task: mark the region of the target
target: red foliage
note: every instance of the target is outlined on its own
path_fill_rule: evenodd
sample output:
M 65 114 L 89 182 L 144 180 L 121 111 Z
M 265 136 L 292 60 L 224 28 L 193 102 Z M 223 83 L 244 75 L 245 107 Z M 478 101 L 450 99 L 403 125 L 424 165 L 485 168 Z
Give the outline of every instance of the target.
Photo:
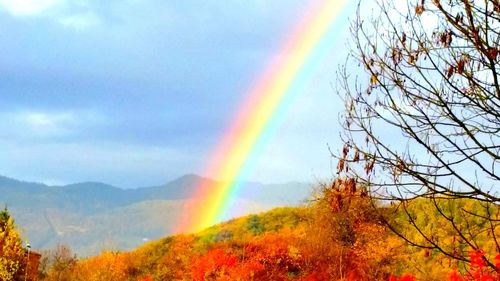
M 231 248 L 235 245 L 220 244 L 215 248 L 200 256 L 196 256 L 192 258 L 191 277 L 194 280 L 288 280 L 290 276 L 294 276 L 298 278 L 304 274 L 306 268 L 304 258 L 305 253 L 299 248 L 294 246 L 295 234 L 284 231 L 280 233 L 269 233 L 256 238 L 244 243 L 241 247 Z M 325 275 L 315 274 L 301 279 L 310 281 L 319 280 L 329 280 L 323 276 Z
M 389 280 L 390 281 L 416 281 L 416 277 L 408 274 L 404 274 L 400 277 L 399 278 L 393 275 L 390 275 Z
M 232 269 L 230 273 L 232 277 L 244 278 L 248 277 L 250 279 L 255 276 L 257 276 L 263 272 L 265 268 L 262 264 L 257 261 L 253 260 L 249 260 L 247 261 L 242 261 L 238 266 L 233 269 Z
M 495 265 L 498 271 L 499 268 L 500 270 L 500 254 L 499 254 L 497 255 L 496 255 L 494 259 L 495 261 Z
M 201 257 L 197 258 L 193 260 L 192 274 L 193 280 L 205 280 L 206 277 L 211 277 L 215 278 L 219 277 L 224 276 L 229 269 L 235 266 L 239 262 L 236 256 L 227 253 L 221 249 L 217 248 L 212 250 L 211 250 L 205 255 Z
M 450 280 L 454 280 L 481 281 L 491 281 L 500 280 L 500 276 L 497 271 L 493 271 L 486 266 L 486 260 L 484 256 L 484 251 L 480 250 L 469 250 L 470 264 L 470 270 L 469 274 L 465 276 L 461 276 L 456 272 L 450 276 Z M 499 256 L 498 255 L 494 258 L 497 262 Z
M 483 250 L 470 250 L 469 253 L 470 263 L 470 267 L 465 274 L 461 274 L 457 269 L 450 273 L 449 277 L 449 281 L 500 281 L 500 254 L 495 257 L 495 262 L 496 270 L 493 270 L 486 265 L 486 261 Z M 408 275 L 404 275 L 398 279 L 398 278 L 392 275 L 389 277 L 389 281 L 416 281 L 415 277 Z
M 484 267 L 485 263 L 484 258 L 484 251 L 480 250 L 471 250 L 470 252 L 469 250 L 470 264 L 471 268 L 480 268 Z
M 464 279 L 457 270 L 454 270 L 449 276 L 449 281 L 464 281 Z
M 319 281 L 328 280 L 330 279 L 328 274 L 326 272 L 323 271 L 319 272 L 314 272 L 306 276 L 299 280 L 304 281 Z

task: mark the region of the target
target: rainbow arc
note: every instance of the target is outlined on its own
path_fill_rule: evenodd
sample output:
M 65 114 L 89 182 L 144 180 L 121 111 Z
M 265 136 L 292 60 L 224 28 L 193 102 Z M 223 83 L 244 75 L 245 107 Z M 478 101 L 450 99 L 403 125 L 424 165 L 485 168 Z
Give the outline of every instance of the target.
M 302 93 L 305 83 L 325 56 L 331 52 L 331 47 L 336 36 L 333 26 L 336 19 L 347 4 L 347 0 L 313 0 L 302 18 L 295 27 L 290 30 L 288 40 L 283 44 L 279 53 L 280 57 L 277 61 L 271 62 L 265 71 L 255 80 L 232 123 L 219 143 L 207 165 L 204 173 L 222 181 L 209 184 L 205 183 L 198 188 L 190 213 L 186 212 L 178 226 L 176 232 L 181 233 L 197 232 L 214 224 L 222 218 L 232 200 L 236 195 L 242 181 L 249 172 L 259 153 L 276 130 L 286 111 L 296 95 Z

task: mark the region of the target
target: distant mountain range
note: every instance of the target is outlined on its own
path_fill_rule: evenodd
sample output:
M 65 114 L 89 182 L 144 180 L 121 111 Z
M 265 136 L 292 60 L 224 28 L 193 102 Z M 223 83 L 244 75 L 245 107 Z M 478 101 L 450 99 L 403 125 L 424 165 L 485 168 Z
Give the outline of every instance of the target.
M 28 239 L 35 249 L 51 248 L 60 243 L 68 245 L 80 256 L 94 255 L 103 250 L 127 250 L 137 247 L 146 241 L 172 234 L 178 220 L 183 212 L 190 211 L 185 207 L 200 184 L 211 184 L 212 180 L 191 174 L 179 178 L 163 185 L 131 189 L 124 189 L 97 182 L 86 182 L 61 186 L 50 186 L 40 183 L 26 182 L 0 176 L 0 207 L 6 205 L 14 217 L 24 237 Z M 292 183 L 267 185 L 258 183 L 244 183 L 231 211 L 231 216 L 238 216 L 250 213 L 263 211 L 280 206 L 295 206 L 305 202 L 312 192 L 310 184 L 291 182 Z

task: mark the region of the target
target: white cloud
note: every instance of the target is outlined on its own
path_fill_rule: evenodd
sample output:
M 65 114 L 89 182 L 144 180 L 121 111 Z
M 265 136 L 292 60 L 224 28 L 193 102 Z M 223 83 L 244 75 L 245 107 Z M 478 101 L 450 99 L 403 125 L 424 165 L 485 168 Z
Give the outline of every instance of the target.
M 44 138 L 65 135 L 68 131 L 71 124 L 76 122 L 76 117 L 71 113 L 64 112 L 60 113 L 25 112 L 19 112 L 11 115 L 11 119 L 16 126 L 10 127 L 11 133 L 21 134 L 30 137 Z
M 52 8 L 64 2 L 63 0 L 0 0 L 0 8 L 4 9 L 9 13 L 14 16 L 37 16 L 51 8 Z
M 69 121 L 73 119 L 72 115 L 68 113 L 59 113 L 53 114 L 43 113 L 30 112 L 26 113 L 19 113 L 18 118 L 28 125 L 32 127 L 53 127 L 65 122 Z
M 79 30 L 86 29 L 99 24 L 101 19 L 92 11 L 92 7 L 87 0 L 72 1 L 70 0 L 0 0 L 0 10 L 4 10 L 14 17 L 32 18 L 35 17 L 44 18 L 58 23 L 63 26 Z M 81 11 L 75 13 L 74 7 L 78 7 Z
M 5 121 L 0 126 L 0 138 L 9 139 L 16 139 L 30 141 L 38 141 L 71 136 L 78 133 L 83 127 L 94 126 L 106 123 L 106 119 L 101 113 L 90 110 L 68 111 L 49 112 L 21 110 L 22 111 L 0 113 L 0 119 Z
M 94 13 L 88 12 L 87 13 L 68 16 L 62 17 L 57 21 L 64 26 L 72 28 L 79 30 L 88 28 L 99 24 L 100 20 L 99 19 Z

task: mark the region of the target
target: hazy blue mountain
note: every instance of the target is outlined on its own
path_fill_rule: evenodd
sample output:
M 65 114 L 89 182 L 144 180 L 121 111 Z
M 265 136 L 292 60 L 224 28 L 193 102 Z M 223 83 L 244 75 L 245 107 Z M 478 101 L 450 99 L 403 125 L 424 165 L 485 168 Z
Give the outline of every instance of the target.
M 183 212 L 191 212 L 185 207 L 200 185 L 213 183 L 212 180 L 191 174 L 184 176 L 162 185 L 132 189 L 125 189 L 98 182 L 86 182 L 61 186 L 51 186 L 39 183 L 27 182 L 0 176 L 0 207 L 6 204 L 13 214 L 17 224 L 23 232 L 23 236 L 27 238 L 34 247 L 39 249 L 53 247 L 59 243 L 69 244 L 79 255 L 95 254 L 104 249 L 123 250 L 134 248 L 148 240 L 159 238 L 172 233 L 177 222 Z M 237 197 L 231 209 L 231 215 L 236 216 L 267 210 L 279 206 L 300 204 L 311 195 L 311 185 L 302 183 L 275 184 L 269 185 L 257 183 L 243 183 L 236 193 Z

